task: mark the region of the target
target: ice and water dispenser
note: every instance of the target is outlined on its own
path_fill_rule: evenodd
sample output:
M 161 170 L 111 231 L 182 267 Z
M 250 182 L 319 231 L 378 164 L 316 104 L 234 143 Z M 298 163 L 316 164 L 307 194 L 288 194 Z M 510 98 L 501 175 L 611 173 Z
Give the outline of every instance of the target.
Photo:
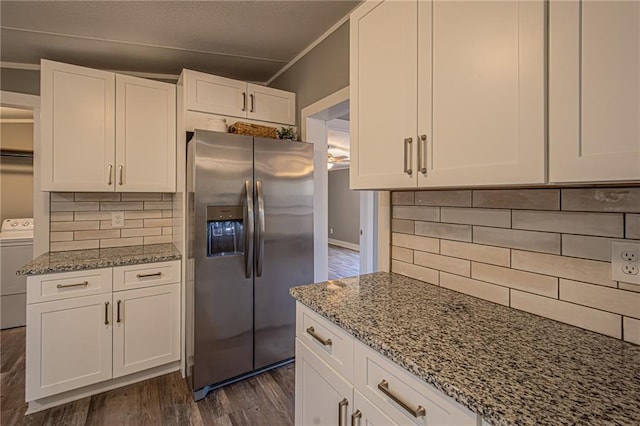
M 244 242 L 243 206 L 207 206 L 207 257 L 236 255 L 244 253 Z

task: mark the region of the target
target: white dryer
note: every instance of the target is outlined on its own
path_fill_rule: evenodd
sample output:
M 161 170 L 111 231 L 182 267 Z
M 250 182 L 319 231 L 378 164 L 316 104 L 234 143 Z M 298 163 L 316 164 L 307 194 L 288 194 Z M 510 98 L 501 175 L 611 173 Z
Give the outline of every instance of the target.
M 26 277 L 15 275 L 18 269 L 33 259 L 33 231 L 34 227 L 33 218 L 21 218 L 3 220 L 0 235 L 0 328 L 3 329 L 25 325 L 26 307 Z

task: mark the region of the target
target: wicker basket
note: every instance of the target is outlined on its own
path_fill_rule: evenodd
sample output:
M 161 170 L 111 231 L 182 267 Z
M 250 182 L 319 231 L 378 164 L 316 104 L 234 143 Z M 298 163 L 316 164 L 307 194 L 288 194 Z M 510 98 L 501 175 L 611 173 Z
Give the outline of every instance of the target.
M 233 123 L 229 128 L 229 133 L 248 135 L 270 138 L 277 138 L 277 129 L 272 127 L 253 124 L 248 123 L 238 121 L 240 122 Z

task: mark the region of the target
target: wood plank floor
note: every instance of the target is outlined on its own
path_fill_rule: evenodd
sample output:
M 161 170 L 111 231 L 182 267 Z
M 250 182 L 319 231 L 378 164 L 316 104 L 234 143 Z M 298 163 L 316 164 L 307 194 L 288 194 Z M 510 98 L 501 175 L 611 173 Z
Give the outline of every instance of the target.
M 212 392 L 203 400 L 194 403 L 186 383 L 177 372 L 110 391 L 27 416 L 23 415 L 27 407 L 24 399 L 25 327 L 1 331 L 0 336 L 0 424 L 9 426 L 18 425 L 114 425 L 118 426 L 125 425 L 216 425 L 224 426 L 247 425 L 294 425 L 294 363 Z
M 330 280 L 355 276 L 359 274 L 360 268 L 360 253 L 356 251 L 350 250 L 339 246 L 329 245 L 328 258 L 328 279 Z

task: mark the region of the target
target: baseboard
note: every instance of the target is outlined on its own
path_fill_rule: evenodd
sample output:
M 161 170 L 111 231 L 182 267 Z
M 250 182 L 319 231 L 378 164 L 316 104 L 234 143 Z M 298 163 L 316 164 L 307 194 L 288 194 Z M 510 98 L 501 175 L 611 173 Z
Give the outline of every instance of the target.
M 351 243 L 346 241 L 336 240 L 329 238 L 328 241 L 329 244 L 349 249 L 355 251 L 359 252 L 360 248 L 358 244 Z
M 77 389 L 46 397 L 28 402 L 28 408 L 25 414 L 27 415 L 57 406 L 93 395 L 124 386 L 156 377 L 176 371 L 180 369 L 179 360 L 171 363 L 122 377 L 105 381 Z

